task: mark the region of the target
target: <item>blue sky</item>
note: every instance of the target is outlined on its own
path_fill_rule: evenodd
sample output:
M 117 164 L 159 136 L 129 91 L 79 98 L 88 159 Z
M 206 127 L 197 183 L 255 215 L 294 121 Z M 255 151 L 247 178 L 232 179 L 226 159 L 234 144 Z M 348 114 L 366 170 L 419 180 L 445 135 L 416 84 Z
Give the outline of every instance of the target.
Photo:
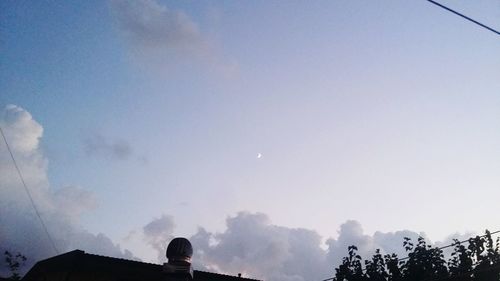
M 263 212 L 278 226 L 316 230 L 324 239 L 338 236 L 339 225 L 350 219 L 360 222 L 368 234 L 406 229 L 425 233 L 436 242 L 453 233 L 499 228 L 496 220 L 500 162 L 500 42 L 498 36 L 424 1 L 320 1 L 314 2 L 224 1 L 115 1 L 5 1 L 0 4 L 0 88 L 0 107 L 13 104 L 27 111 L 43 128 L 39 151 L 48 162 L 46 172 L 51 190 L 74 185 L 93 194 L 97 205 L 81 214 L 78 225 L 92 233 L 103 233 L 142 259 L 151 260 L 157 255 L 139 238 L 125 240 L 153 219 L 169 214 L 175 221 L 175 235 L 192 236 L 200 225 L 216 233 L 227 228 L 226 218 L 242 211 Z M 500 7 L 497 1 L 442 1 L 448 5 L 492 27 L 500 28 Z

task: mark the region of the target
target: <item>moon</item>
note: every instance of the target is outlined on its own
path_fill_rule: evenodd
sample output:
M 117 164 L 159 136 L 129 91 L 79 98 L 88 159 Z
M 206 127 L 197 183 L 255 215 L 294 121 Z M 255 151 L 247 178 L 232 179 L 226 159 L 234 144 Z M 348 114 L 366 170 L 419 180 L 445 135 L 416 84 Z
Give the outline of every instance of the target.
M 257 153 L 257 159 L 258 159 L 262 158 L 262 154 L 261 153 Z

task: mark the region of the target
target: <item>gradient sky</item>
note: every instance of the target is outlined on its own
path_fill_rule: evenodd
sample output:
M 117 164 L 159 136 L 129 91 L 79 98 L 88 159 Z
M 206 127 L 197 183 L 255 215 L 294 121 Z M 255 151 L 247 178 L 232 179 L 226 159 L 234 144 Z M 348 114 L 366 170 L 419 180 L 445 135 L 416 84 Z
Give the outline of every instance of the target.
M 92 233 L 103 233 L 144 259 L 155 257 L 139 241 L 131 242 L 125 238 L 162 214 L 174 216 L 177 236 L 191 236 L 200 225 L 212 231 L 224 231 L 226 218 L 242 211 L 266 213 L 276 225 L 314 229 L 325 237 L 335 237 L 340 224 L 351 218 L 360 222 L 367 233 L 405 229 L 424 232 L 435 241 L 452 233 L 500 229 L 498 218 L 500 187 L 500 37 L 425 1 L 139 1 L 116 1 L 1 1 L 0 6 L 0 107 L 13 104 L 26 109 L 44 129 L 41 147 L 48 162 L 48 178 L 53 189 L 76 185 L 93 193 L 99 206 L 83 214 L 81 225 Z M 500 28 L 500 1 L 440 1 L 492 27 Z

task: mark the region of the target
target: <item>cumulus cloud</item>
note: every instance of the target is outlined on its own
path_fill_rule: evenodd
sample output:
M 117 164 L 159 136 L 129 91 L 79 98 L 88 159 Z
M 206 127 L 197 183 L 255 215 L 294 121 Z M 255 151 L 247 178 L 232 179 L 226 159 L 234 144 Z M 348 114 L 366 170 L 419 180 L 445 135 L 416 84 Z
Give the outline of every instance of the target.
M 84 149 L 87 155 L 92 156 L 99 156 L 115 160 L 125 160 L 130 158 L 133 154 L 133 150 L 130 144 L 126 141 L 121 139 L 115 140 L 110 140 L 99 134 L 96 134 L 84 140 Z
M 4 132 L 35 203 L 59 252 L 69 251 L 77 248 L 95 253 L 127 258 L 134 258 L 129 251 L 124 251 L 103 234 L 94 235 L 81 227 L 79 223 L 79 217 L 82 213 L 96 206 L 96 202 L 93 196 L 89 191 L 73 186 L 56 189 L 51 187 L 47 176 L 48 162 L 39 146 L 43 133 L 43 127 L 33 118 L 29 112 L 20 107 L 13 105 L 9 105 L 0 112 L 0 125 Z M 29 259 L 25 270 L 29 269 L 34 262 L 55 255 L 54 250 L 36 215 L 18 176 L 5 144 L 0 145 L 0 198 L 0 242 L 0 251 L 8 250 L 23 253 Z M 0 274 L 5 274 L 5 268 L 0 268 Z
M 348 247 L 355 244 L 358 248 L 358 252 L 364 259 L 370 259 L 378 248 L 383 253 L 396 253 L 400 257 L 406 256 L 403 246 L 403 237 L 409 237 L 415 241 L 419 236 L 426 237 L 425 233 L 406 230 L 391 232 L 382 232 L 378 231 L 371 235 L 365 233 L 360 223 L 354 220 L 347 221 L 340 226 L 337 237 L 327 239 L 325 244 L 322 238 L 316 231 L 302 228 L 290 228 L 273 224 L 265 213 L 257 213 L 241 212 L 235 216 L 227 218 L 224 232 L 212 233 L 201 227 L 189 238 L 194 247 L 193 265 L 195 269 L 213 271 L 233 275 L 241 273 L 246 277 L 275 281 L 291 281 L 322 280 L 333 275 L 335 267 L 341 263 L 342 258 L 346 256 Z M 174 228 L 174 222 L 171 216 L 164 215 L 148 223 L 143 229 L 144 238 L 158 253 L 158 262 L 164 261 L 164 254 L 169 241 L 173 238 Z
M 226 220 L 227 229 L 220 233 L 211 233 L 201 227 L 190 239 L 194 248 L 194 265 L 198 268 L 232 274 L 242 273 L 246 276 L 265 280 L 286 281 L 321 280 L 333 275 L 335 267 L 340 264 L 342 257 L 346 256 L 348 246 L 355 245 L 359 247 L 359 253 L 368 260 L 377 248 L 386 253 L 398 253 L 401 257 L 405 256 L 402 245 L 403 237 L 409 237 L 415 239 L 419 236 L 425 236 L 425 233 L 418 233 L 407 230 L 387 233 L 377 232 L 372 235 L 365 234 L 360 223 L 352 220 L 341 225 L 337 238 L 328 239 L 325 246 L 320 235 L 316 231 L 300 228 L 290 228 L 274 225 L 265 214 L 242 212 Z
M 323 277 L 326 273 L 324 264 L 325 252 L 321 247 L 321 237 L 314 231 L 299 228 L 294 229 L 273 225 L 265 214 L 258 213 L 254 214 L 243 212 L 226 220 L 227 228 L 225 232 L 213 234 L 201 229 L 191 239 L 195 249 L 195 262 L 200 267 L 232 274 L 242 273 L 246 276 L 268 280 L 302 280 L 306 276 L 310 279 L 317 279 Z M 211 238 L 216 243 L 210 243 Z
M 339 265 L 343 257 L 346 256 L 348 246 L 355 245 L 358 247 L 358 252 L 363 258 L 368 259 L 374 254 L 376 249 L 380 249 L 382 253 L 396 253 L 399 257 L 404 257 L 406 254 L 402 245 L 404 237 L 408 237 L 415 241 L 419 236 L 426 238 L 425 233 L 419 233 L 407 230 L 386 233 L 377 231 L 372 235 L 365 234 L 361 224 L 354 220 L 349 220 L 341 225 L 336 239 L 331 238 L 327 240 L 328 250 L 328 255 L 327 259 L 330 264 Z
M 159 218 L 156 218 L 149 223 L 143 227 L 143 232 L 145 240 L 148 244 L 158 252 L 158 260 L 160 261 L 164 259 L 167 242 L 173 238 L 173 233 L 175 225 L 174 222 L 173 217 L 165 215 L 163 215 Z
M 31 115 L 23 109 L 14 105 L 7 105 L 5 109 L 2 113 L 2 127 L 5 127 L 5 133 L 9 135 L 10 145 L 12 149 L 21 152 L 23 156 L 28 155 L 32 155 L 36 150 L 38 146 L 39 140 L 42 136 L 43 132 L 43 127 L 35 121 L 33 119 Z

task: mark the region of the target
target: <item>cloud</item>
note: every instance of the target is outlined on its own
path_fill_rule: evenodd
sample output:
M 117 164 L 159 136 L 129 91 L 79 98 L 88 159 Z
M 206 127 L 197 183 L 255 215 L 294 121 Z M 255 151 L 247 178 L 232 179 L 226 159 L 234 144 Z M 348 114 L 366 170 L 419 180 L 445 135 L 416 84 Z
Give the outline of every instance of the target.
M 323 244 L 321 236 L 315 231 L 302 228 L 290 228 L 274 225 L 265 214 L 257 213 L 240 212 L 234 217 L 228 218 L 226 222 L 227 228 L 223 233 L 211 233 L 201 228 L 191 238 L 195 252 L 194 261 L 196 266 L 204 269 L 220 271 L 229 274 L 242 273 L 246 276 L 267 280 L 285 281 L 320 280 L 333 274 L 334 262 L 331 257 L 340 257 L 346 254 L 349 242 L 360 242 L 367 239 L 357 227 L 357 223 L 349 222 L 342 227 L 339 234 L 339 240 L 329 240 L 330 246 L 326 250 Z
M 115 19 L 118 28 L 123 35 L 134 58 L 149 66 L 145 69 L 156 68 L 174 67 L 178 68 L 184 64 L 192 74 L 192 65 L 205 66 L 223 75 L 232 76 L 237 69 L 235 62 L 229 62 L 220 56 L 211 37 L 201 31 L 199 25 L 183 11 L 170 9 L 153 0 L 110 0 L 110 10 Z
M 93 193 L 78 187 L 74 186 L 68 186 L 56 190 L 53 194 L 53 200 L 55 205 L 57 209 L 67 210 L 66 215 L 73 217 L 78 217 L 86 211 L 97 207 L 97 200 Z M 75 204 L 76 201 L 79 204 Z
M 228 218 L 226 222 L 227 228 L 223 233 L 211 233 L 202 228 L 191 238 L 195 251 L 194 261 L 196 266 L 210 270 L 215 270 L 234 275 L 242 272 L 244 276 L 266 280 L 292 280 L 296 281 L 309 280 L 321 280 L 330 275 L 333 270 L 332 265 L 327 263 L 328 251 L 323 248 L 321 236 L 315 231 L 302 228 L 290 228 L 274 225 L 265 214 L 257 213 L 240 212 L 234 217 Z
M 193 259 L 195 269 L 208 270 L 235 275 L 241 272 L 244 276 L 268 280 L 304 280 L 305 276 L 321 278 L 327 273 L 325 263 L 326 251 L 321 248 L 321 238 L 316 232 L 305 229 L 294 229 L 273 225 L 265 214 L 259 213 L 254 214 L 242 212 L 235 216 L 227 219 L 227 231 L 220 233 L 211 233 L 202 228 L 189 238 L 194 247 L 194 255 Z M 164 260 L 165 251 L 169 241 L 173 238 L 172 234 L 174 225 L 172 216 L 163 216 L 148 223 L 144 228 L 144 235 L 149 244 L 158 251 L 158 261 Z
M 321 280 L 333 276 L 335 268 L 347 254 L 347 248 L 352 245 L 357 245 L 359 254 L 365 259 L 370 259 L 378 248 L 383 253 L 396 253 L 400 257 L 406 256 L 403 246 L 403 237 L 409 237 L 415 241 L 419 236 L 426 237 L 425 233 L 406 230 L 402 230 L 394 232 L 382 232 L 378 231 L 371 235 L 365 233 L 360 223 L 354 220 L 347 221 L 340 226 L 337 237 L 327 239 L 325 244 L 322 238 L 316 231 L 302 228 L 290 228 L 273 224 L 265 213 L 257 213 L 241 212 L 235 216 L 227 218 L 224 232 L 212 233 L 201 227 L 189 239 L 194 247 L 193 265 L 194 269 L 213 271 L 233 275 L 241 273 L 246 277 L 275 281 L 292 281 Z M 158 252 L 158 262 L 164 262 L 165 251 L 169 241 L 174 237 L 174 222 L 171 216 L 162 215 L 161 217 L 153 220 L 143 228 L 144 239 Z M 442 245 L 446 242 L 430 243 L 434 245 Z
M 127 39 L 136 47 L 149 51 L 158 51 L 170 53 L 176 55 L 195 56 L 208 56 L 212 55 L 210 45 L 207 40 L 201 33 L 196 23 L 189 18 L 186 14 L 181 11 L 171 10 L 153 0 L 141 0 L 137 1 L 129 0 L 112 0 L 110 3 L 111 10 L 116 19 L 118 26 L 123 32 Z
M 415 239 L 419 236 L 425 237 L 425 234 L 406 230 L 386 233 L 377 232 L 372 235 L 365 234 L 360 223 L 353 220 L 348 221 L 341 225 L 337 238 L 328 239 L 325 246 L 320 235 L 315 231 L 302 228 L 290 228 L 274 225 L 265 214 L 257 213 L 240 212 L 236 216 L 228 218 L 226 222 L 227 229 L 220 233 L 211 233 L 201 227 L 190 239 L 194 248 L 194 263 L 195 267 L 207 270 L 213 270 L 234 275 L 241 272 L 245 276 L 264 280 L 287 281 L 322 280 L 333 275 L 335 268 L 347 254 L 347 247 L 351 245 L 357 245 L 363 258 L 370 259 L 376 248 L 385 253 L 397 253 L 401 257 L 406 256 L 402 247 L 403 237 L 408 237 Z
M 173 233 L 175 225 L 174 222 L 173 217 L 165 215 L 162 216 L 153 220 L 143 227 L 143 232 L 146 242 L 158 252 L 158 261 L 164 260 L 167 242 L 173 238 Z
M 0 125 L 4 132 L 34 201 L 57 248 L 61 253 L 78 248 L 94 253 L 126 258 L 134 258 L 131 252 L 122 249 L 103 234 L 92 234 L 81 227 L 79 220 L 80 215 L 86 211 L 96 206 L 96 200 L 89 191 L 73 186 L 56 189 L 50 186 L 47 174 L 48 170 L 48 162 L 39 146 L 40 141 L 43 135 L 43 127 L 33 118 L 29 112 L 20 107 L 13 105 L 8 105 L 0 113 Z M 38 260 L 47 258 L 55 254 L 54 250 L 36 215 L 18 176 L 4 142 L 0 146 L 0 221 L 0 237 L 2 241 L 0 245 L 0 251 L 8 250 L 22 253 L 28 257 L 28 262 L 24 270 L 29 269 Z M 0 270 L 0 275 L 5 275 L 6 269 L 2 263 Z
M 352 245 L 356 245 L 358 248 L 358 252 L 363 258 L 368 259 L 374 254 L 376 249 L 380 249 L 382 253 L 396 253 L 399 257 L 404 257 L 406 254 L 403 247 L 403 238 L 406 237 L 416 240 L 419 236 L 426 237 L 425 233 L 406 230 L 385 233 L 378 231 L 371 235 L 365 234 L 361 224 L 354 220 L 349 220 L 341 225 L 336 239 L 331 238 L 326 241 L 328 248 L 328 254 L 327 259 L 329 264 L 339 265 L 342 259 L 347 253 L 347 248 Z
M 117 140 L 110 140 L 99 134 L 96 134 L 84 140 L 84 149 L 87 155 L 92 156 L 99 156 L 115 160 L 126 160 L 130 158 L 133 154 L 133 150 L 131 146 L 127 141 L 119 139 Z
M 27 112 L 21 108 L 14 105 L 7 105 L 2 113 L 1 120 L 3 127 L 6 127 L 5 130 L 9 135 L 10 145 L 12 149 L 22 153 L 23 155 L 30 155 L 35 152 L 38 146 L 39 140 L 42 136 L 43 132 L 43 127 L 35 121 L 33 119 L 30 113 Z

